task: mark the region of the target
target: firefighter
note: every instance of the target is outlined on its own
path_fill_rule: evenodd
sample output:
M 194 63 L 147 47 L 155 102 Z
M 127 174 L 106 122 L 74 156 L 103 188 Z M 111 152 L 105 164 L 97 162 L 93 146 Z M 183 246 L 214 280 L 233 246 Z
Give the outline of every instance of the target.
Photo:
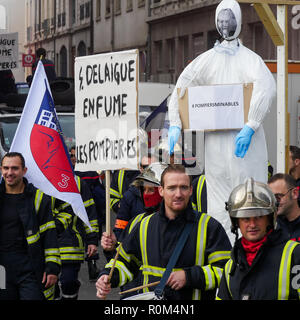
M 63 300 L 77 300 L 80 286 L 80 282 L 78 279 L 78 275 L 81 265 L 84 261 L 85 257 L 85 246 L 87 246 L 87 257 L 90 258 L 97 254 L 97 248 L 99 236 L 99 231 L 98 227 L 97 214 L 94 201 L 88 185 L 77 176 L 75 176 L 76 181 L 83 200 L 92 230 L 79 219 L 74 213 L 70 205 L 57 199 L 53 199 L 52 209 L 55 216 L 58 231 L 58 239 L 62 265 L 62 271 L 60 277 L 60 295 L 57 287 L 56 299 L 60 298 Z
M 19 152 L 9 152 L 3 158 L 1 164 L 1 170 L 3 177 L 0 187 L 0 265 L 5 268 L 6 276 L 5 288 L 1 288 L 0 293 L 0 300 L 36 300 L 53 299 L 54 295 L 54 286 L 57 280 L 61 264 L 57 240 L 57 235 L 55 225 L 51 211 L 51 198 L 40 190 L 36 188 L 23 177 L 27 171 L 24 158 Z
M 152 155 L 142 156 L 140 167 L 140 170 L 118 170 L 113 173 L 112 179 L 110 187 L 110 208 L 117 214 L 120 208 L 121 202 L 120 202 L 123 197 L 125 193 L 129 188 L 132 183 L 139 174 L 152 162 L 157 161 L 156 157 L 150 156 Z
M 161 196 L 158 193 L 158 188 L 160 185 L 161 175 L 164 170 L 167 166 L 167 164 L 155 162 L 149 165 L 136 179 L 136 181 L 141 189 L 143 200 L 143 211 L 140 213 L 132 217 L 127 223 L 125 228 L 121 232 L 118 240 L 123 241 L 126 237 L 141 220 L 145 217 L 158 211 L 162 200 Z M 116 254 L 117 238 L 114 232 L 110 234 L 103 232 L 101 240 L 101 245 L 103 249 L 104 254 L 109 262 Z M 134 280 L 122 287 L 122 290 L 127 290 L 143 283 L 140 282 L 141 278 L 141 274 L 139 272 L 139 264 L 136 269 L 133 273 L 134 275 Z M 122 295 L 122 299 L 131 295 L 132 294 L 128 294 L 123 296 Z
M 204 213 L 196 213 L 192 208 L 190 200 L 192 192 L 191 179 L 186 173 L 184 166 L 177 164 L 167 166 L 162 175 L 159 192 L 163 199 L 159 212 L 153 214 L 143 218 L 123 241 L 118 259 L 115 265 L 110 284 L 107 277 L 114 261 L 109 262 L 101 273 L 100 277 L 96 283 L 97 295 L 100 299 L 105 298 L 111 288 L 123 285 L 134 277 L 129 264 L 135 261 L 141 261 L 142 281 L 144 285 L 160 280 L 164 272 L 180 236 L 186 224 L 191 224 L 192 228 L 183 249 L 180 254 L 173 271 L 168 278 L 164 292 L 164 296 L 167 300 L 188 299 L 214 299 L 216 289 L 219 283 L 223 267 L 229 258 L 229 252 L 231 248 L 230 242 L 223 227 L 216 220 Z M 155 287 L 144 287 L 143 292 L 153 291 Z
M 126 227 L 129 221 L 137 215 L 146 211 L 150 211 L 154 212 L 157 208 L 161 201 L 161 198 L 158 191 L 158 186 L 160 183 L 160 181 L 156 181 L 155 183 L 147 181 L 154 178 L 150 176 L 155 172 L 159 172 L 166 166 L 157 162 L 153 162 L 138 175 L 129 187 L 120 202 L 120 208 L 118 211 L 114 228 L 114 232 L 118 240 L 122 232 Z M 152 157 L 149 161 L 156 158 Z
M 276 227 L 276 200 L 274 195 L 267 185 L 253 180 L 253 178 L 248 178 L 244 184 L 241 184 L 234 188 L 229 197 L 227 207 L 231 221 L 232 231 L 236 236 L 236 240 L 231 254 L 231 258 L 226 264 L 217 297 L 217 299 L 224 300 L 279 300 L 300 299 L 300 294 L 299 285 L 296 280 L 300 277 L 299 270 L 292 267 L 300 264 L 300 244 L 294 241 L 286 240 L 281 229 Z M 243 236 L 238 240 L 238 228 Z

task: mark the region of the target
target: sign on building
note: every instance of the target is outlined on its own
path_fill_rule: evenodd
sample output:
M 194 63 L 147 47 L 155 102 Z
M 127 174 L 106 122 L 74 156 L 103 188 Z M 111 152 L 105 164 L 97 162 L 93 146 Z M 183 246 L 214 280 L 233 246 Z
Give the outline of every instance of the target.
M 29 54 L 30 53 L 26 54 L 22 54 L 22 66 L 25 67 L 32 67 L 32 66 L 35 61 L 35 55 L 33 54 Z
M 18 68 L 18 33 L 9 33 L 5 34 L 0 34 L 0 70 L 5 70 Z
M 138 50 L 126 51 L 80 57 L 76 58 L 75 63 L 75 123 L 76 151 L 77 159 L 76 170 L 117 170 L 122 168 L 137 169 L 138 163 L 138 148 L 137 139 L 138 117 Z

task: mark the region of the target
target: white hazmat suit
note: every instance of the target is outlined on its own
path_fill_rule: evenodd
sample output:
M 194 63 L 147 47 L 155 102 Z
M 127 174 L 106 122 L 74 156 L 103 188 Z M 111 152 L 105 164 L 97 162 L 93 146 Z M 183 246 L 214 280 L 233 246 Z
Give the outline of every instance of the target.
M 216 9 L 216 24 L 219 32 L 226 40 L 221 43 L 217 43 L 214 47 L 195 58 L 184 70 L 178 79 L 175 89 L 172 94 L 169 105 L 169 111 L 170 127 L 182 127 L 178 109 L 178 101 L 177 88 L 182 88 L 179 96 L 182 96 L 185 88 L 194 86 L 224 84 L 253 83 L 253 90 L 246 127 L 253 132 L 253 136 L 249 138 L 249 147 L 244 157 L 240 158 L 235 155 L 235 139 L 239 132 L 238 130 L 233 130 L 213 132 L 205 132 L 205 173 L 207 185 L 208 207 L 208 214 L 214 217 L 222 224 L 233 243 L 234 238 L 230 230 L 231 223 L 228 214 L 225 209 L 225 204 L 233 188 L 244 182 L 247 177 L 253 177 L 256 181 L 267 182 L 267 165 L 268 161 L 267 150 L 264 132 L 262 125 L 265 116 L 269 110 L 276 94 L 276 85 L 272 75 L 260 56 L 244 46 L 237 38 L 241 29 L 241 13 L 239 4 L 233 0 L 223 0 Z M 233 16 L 231 23 L 235 29 L 227 31 L 226 25 L 223 31 L 220 23 L 218 27 L 218 16 L 220 12 L 225 13 L 224 9 L 231 9 Z

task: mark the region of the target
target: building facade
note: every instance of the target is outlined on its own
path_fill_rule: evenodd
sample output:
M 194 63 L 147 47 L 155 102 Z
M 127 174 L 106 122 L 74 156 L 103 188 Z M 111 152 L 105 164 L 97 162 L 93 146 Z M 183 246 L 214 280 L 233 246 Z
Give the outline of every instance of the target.
M 74 65 L 75 57 L 93 54 L 132 49 L 139 49 L 140 53 L 140 77 L 145 78 L 148 30 L 148 26 L 146 22 L 149 0 L 31 0 L 25 0 L 26 14 L 26 42 L 25 49 L 27 53 L 34 52 L 40 47 L 44 47 L 47 52 L 48 58 L 54 61 L 56 68 L 57 75 L 64 77 L 74 77 Z
M 94 53 L 102 53 L 114 51 L 119 51 L 133 49 L 139 49 L 140 73 L 140 80 L 144 80 L 146 76 L 146 71 L 147 59 L 151 58 L 147 56 L 148 26 L 146 21 L 149 11 L 149 0 L 94 0 L 94 27 L 93 31 L 94 35 Z
M 40 46 L 46 49 L 48 58 L 54 61 L 56 68 L 57 75 L 64 77 L 74 77 L 74 60 L 76 56 L 81 56 L 93 53 L 91 37 L 92 13 L 91 0 L 26 0 L 26 20 L 27 42 L 25 47 L 28 52 L 35 52 Z
M 161 82 L 170 82 L 174 83 L 186 65 L 198 55 L 213 47 L 216 40 L 220 37 L 215 26 L 215 10 L 220 0 L 154 0 L 150 7 L 150 16 L 147 20 L 151 34 L 151 80 Z M 240 4 L 242 12 L 242 31 L 240 37 L 244 45 L 258 54 L 266 61 L 275 61 L 277 56 L 276 48 L 251 4 L 242 3 Z M 300 6 L 288 6 L 288 19 L 289 23 L 288 30 L 289 41 L 288 56 L 289 60 L 296 61 L 300 61 Z M 276 6 L 271 6 L 271 7 L 276 17 Z
M 25 20 L 24 13 L 25 9 L 25 5 L 23 1 L 15 0 L 0 0 L 0 33 L 13 33 L 17 32 L 18 34 L 19 55 L 18 64 L 18 68 L 12 70 L 16 81 L 20 82 L 24 81 L 24 69 L 22 66 L 22 53 L 24 53 L 24 47 L 26 40 L 26 35 L 24 29 Z M 15 9 L 18 8 L 18 10 Z
M 26 38 L 25 52 L 33 52 L 42 45 L 47 51 L 48 57 L 55 62 L 57 75 L 74 77 L 74 60 L 76 56 L 132 49 L 140 49 L 140 79 L 158 82 L 174 83 L 186 65 L 199 54 L 211 48 L 219 36 L 215 27 L 215 9 L 220 0 L 24 0 L 26 12 L 25 23 Z M 241 4 L 243 24 L 240 38 L 246 46 L 261 55 L 265 61 L 276 60 L 276 49 L 255 11 L 251 4 Z M 289 60 L 300 61 L 300 5 L 288 6 L 289 36 Z M 272 10 L 276 13 L 276 6 L 271 6 Z

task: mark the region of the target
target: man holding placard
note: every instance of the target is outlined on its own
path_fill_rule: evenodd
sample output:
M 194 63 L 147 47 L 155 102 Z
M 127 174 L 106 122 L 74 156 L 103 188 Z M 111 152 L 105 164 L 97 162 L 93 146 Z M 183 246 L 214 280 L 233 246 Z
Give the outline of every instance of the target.
M 217 30 L 225 41 L 216 43 L 214 47 L 195 58 L 185 69 L 180 76 L 170 100 L 169 109 L 170 128 L 169 133 L 169 152 L 173 153 L 173 148 L 179 136 L 182 124 L 179 114 L 179 103 L 184 96 L 187 88 L 198 86 L 241 84 L 248 84 L 253 83 L 253 87 L 248 116 L 245 121 L 240 127 L 236 127 L 239 131 L 233 129 L 216 131 L 205 131 L 205 173 L 207 185 L 208 203 L 208 213 L 221 222 L 230 237 L 230 221 L 225 213 L 224 204 L 233 188 L 244 181 L 249 175 L 258 181 L 267 182 L 267 168 L 268 160 L 266 143 L 262 123 L 271 106 L 276 90 L 275 82 L 272 75 L 260 57 L 249 49 L 243 46 L 238 37 L 241 30 L 241 11 L 238 3 L 234 0 L 223 0 L 216 9 L 216 22 Z M 231 18 L 231 28 L 236 24 L 234 31 L 227 32 L 219 20 L 225 16 L 226 11 L 226 16 Z M 210 108 L 217 108 L 216 105 Z

